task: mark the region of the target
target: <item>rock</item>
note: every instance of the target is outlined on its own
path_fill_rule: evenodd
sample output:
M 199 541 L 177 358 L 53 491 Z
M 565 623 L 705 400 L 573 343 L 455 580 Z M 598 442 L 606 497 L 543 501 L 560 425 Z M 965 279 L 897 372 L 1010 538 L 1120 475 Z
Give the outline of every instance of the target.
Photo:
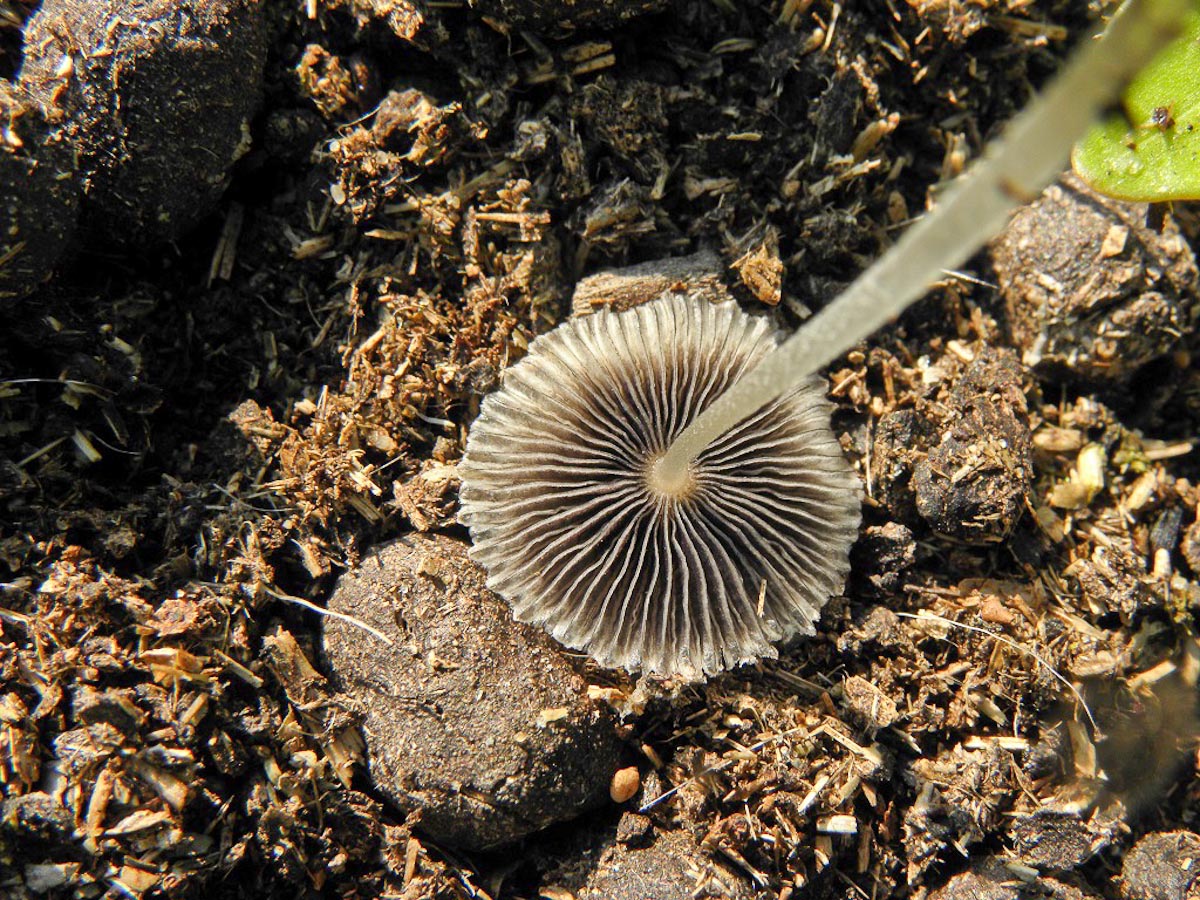
M 412 823 L 436 839 L 475 851 L 508 843 L 608 800 L 610 781 L 619 767 L 621 745 L 610 713 L 587 699 L 587 686 L 552 639 L 540 630 L 514 621 L 507 605 L 485 587 L 485 573 L 468 558 L 466 544 L 448 537 L 414 534 L 382 547 L 341 578 L 328 605 L 331 611 L 356 617 L 394 640 L 391 648 L 351 624 L 327 617 L 324 643 L 333 680 L 352 706 L 362 710 L 371 772 L 378 790 L 412 817 Z
M 258 103 L 264 67 L 266 37 L 260 0 L 46 0 L 27 24 L 21 81 L 44 106 L 61 134 L 77 151 L 84 192 L 84 223 L 88 238 L 99 243 L 136 243 L 170 241 L 179 237 L 211 211 L 226 186 L 233 163 L 248 149 L 249 121 Z
M 851 551 L 852 567 L 852 577 L 856 579 L 857 586 L 872 597 L 882 597 L 898 593 L 902 587 L 904 574 L 916 562 L 916 542 L 912 531 L 904 525 L 896 522 L 889 522 L 881 526 L 867 527 Z
M 1123 893 L 1128 900 L 1197 900 L 1200 896 L 1200 836 L 1188 831 L 1152 833 L 1141 838 L 1125 856 L 1121 878 Z
M 1037 868 L 1064 871 L 1074 869 L 1110 845 L 1121 827 L 1120 817 L 1101 813 L 1086 817 L 1077 812 L 1041 808 L 1032 813 L 1014 818 L 1011 831 L 1015 851 L 1023 863 Z
M 606 28 L 615 26 L 637 16 L 661 10 L 667 6 L 667 0 L 470 0 L 471 6 L 484 16 L 522 27 L 543 31 L 563 32 L 581 28 Z
M 617 770 L 610 783 L 610 799 L 617 804 L 622 804 L 633 798 L 640 788 L 640 775 L 636 766 L 631 766 Z
M 913 482 L 917 512 L 940 534 L 970 542 L 996 542 L 1006 539 L 1025 510 L 1032 507 L 1032 440 L 1025 398 L 1021 386 L 1021 368 L 1009 355 L 988 348 L 968 366 L 948 397 L 948 415 L 938 424 L 942 440 L 914 467 Z
M 720 897 L 726 900 L 747 900 L 755 895 L 743 876 L 735 874 L 705 854 L 690 834 L 682 831 L 657 832 L 651 844 L 638 848 L 614 842 L 601 854 L 598 863 L 576 895 L 579 900 L 692 900 L 697 897 Z
M 23 297 L 52 274 L 74 231 L 78 212 L 78 185 L 70 146 L 52 131 L 41 108 L 21 86 L 0 80 L 0 121 L 7 127 L 0 145 L 0 216 L 5 224 L 0 237 L 0 300 Z
M 1046 190 L 1039 199 L 1018 211 L 990 248 L 1013 339 L 1029 366 L 1099 384 L 1123 379 L 1148 362 L 1172 351 L 1196 318 L 1197 266 L 1188 244 L 1169 215 L 1154 227 L 1147 226 L 1148 204 L 1120 202 L 1095 193 L 1070 174 Z
M 1001 859 L 991 857 L 975 861 L 968 870 L 953 877 L 945 885 L 929 894 L 929 900 L 1036 900 L 1091 900 L 1098 896 L 1073 885 L 1050 878 L 1037 877 L 1027 880 L 1034 874 L 1019 868 L 1011 868 Z

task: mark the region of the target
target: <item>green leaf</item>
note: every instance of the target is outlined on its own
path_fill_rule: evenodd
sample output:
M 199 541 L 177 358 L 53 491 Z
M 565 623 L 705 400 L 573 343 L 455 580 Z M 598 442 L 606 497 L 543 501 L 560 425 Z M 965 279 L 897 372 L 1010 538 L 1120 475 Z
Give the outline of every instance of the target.
M 1124 115 L 1115 113 L 1097 125 L 1075 146 L 1071 161 L 1076 172 L 1097 191 L 1121 199 L 1143 201 L 1200 199 L 1200 11 L 1189 15 L 1183 35 L 1165 49 L 1133 79 L 1123 99 Z

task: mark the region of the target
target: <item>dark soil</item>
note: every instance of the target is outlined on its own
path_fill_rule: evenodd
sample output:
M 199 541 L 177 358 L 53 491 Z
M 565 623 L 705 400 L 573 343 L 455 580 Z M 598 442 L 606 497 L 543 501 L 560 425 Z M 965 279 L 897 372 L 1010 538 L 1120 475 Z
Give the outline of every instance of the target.
M 71 147 L 67 141 L 53 132 L 42 109 L 24 87 L 0 80 L 0 121 L 7 123 L 3 141 L 0 145 L 0 207 L 6 227 L 0 240 L 0 302 L 29 293 L 51 275 L 70 239 L 78 212 L 78 178 L 73 168 Z
M 792 330 L 878 256 L 1088 34 L 1095 3 L 980 0 L 569 3 L 570 16 L 534 0 L 0 0 L 0 896 L 21 898 L 1192 897 L 1199 810 L 1200 426 L 1195 250 L 1200 218 L 1187 203 L 1168 210 L 1108 203 L 1065 183 L 1023 214 L 966 270 L 826 371 L 836 429 L 867 501 L 846 596 L 832 599 L 813 638 L 701 685 L 668 684 L 599 668 L 514 625 L 463 556 L 455 467 L 481 400 L 535 337 L 569 316 L 576 284 L 602 270 L 655 262 L 648 271 L 730 296 Z M 435 817 L 471 798 L 522 818 L 504 846 Z M 644 268 L 605 274 L 574 297 L 579 307 L 648 292 Z M 318 614 L 357 583 L 374 583 L 357 615 L 394 642 Z M 403 559 L 396 582 L 371 582 L 371 567 L 399 546 L 453 547 Z M 375 695 L 358 696 L 329 660 L 348 648 Z M 388 763 L 372 747 L 381 728 L 421 735 Z M 581 738 L 558 770 L 553 751 L 523 767 L 515 754 Z

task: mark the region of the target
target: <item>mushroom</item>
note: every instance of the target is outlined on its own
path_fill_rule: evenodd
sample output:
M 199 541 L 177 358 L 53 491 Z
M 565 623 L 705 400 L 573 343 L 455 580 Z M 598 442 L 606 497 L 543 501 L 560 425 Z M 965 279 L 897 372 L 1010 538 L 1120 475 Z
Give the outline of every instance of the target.
M 860 517 L 859 485 L 833 436 L 823 382 L 811 376 L 731 429 L 701 452 L 678 485 L 656 480 L 654 463 L 695 416 L 777 345 L 767 319 L 749 316 L 731 302 L 714 304 L 676 295 L 667 296 L 620 314 L 607 310 L 569 322 L 532 342 L 527 357 L 506 372 L 503 387 L 485 399 L 462 461 L 461 519 L 472 530 L 473 557 L 488 570 L 488 585 L 509 601 L 518 619 L 544 628 L 563 644 L 589 652 L 601 664 L 693 679 L 776 653 L 774 642 L 812 632 L 821 607 L 843 587 Z
M 946 271 L 962 263 L 1001 227 L 1020 201 L 1033 197 L 1059 173 L 1074 141 L 1138 70 L 1178 32 L 1191 0 L 1128 0 L 1097 42 L 1091 42 L 939 203 L 845 291 L 778 347 L 766 324 L 734 310 L 671 297 L 628 312 L 573 320 L 532 343 L 529 356 L 511 369 L 501 390 L 486 399 L 462 460 L 462 520 L 471 528 L 475 558 L 489 570 L 489 585 L 509 600 L 518 619 L 542 625 L 564 644 L 585 649 L 602 663 L 695 677 L 774 653 L 773 641 L 808 632 L 829 594 L 841 589 L 859 516 L 857 486 L 828 428 L 828 406 L 811 374 L 898 314 Z

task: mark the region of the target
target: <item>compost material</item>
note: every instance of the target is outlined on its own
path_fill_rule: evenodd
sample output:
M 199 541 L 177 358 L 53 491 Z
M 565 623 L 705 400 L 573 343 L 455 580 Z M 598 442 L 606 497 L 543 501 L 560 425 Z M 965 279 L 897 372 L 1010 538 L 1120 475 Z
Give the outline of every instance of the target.
M 1091 29 L 1098 4 L 1057 0 L 542 2 L 531 0 L 6 0 L 0 9 L 0 659 L 0 895 L 17 900 L 395 898 L 402 900 L 644 898 L 1153 900 L 1195 896 L 1200 577 L 1200 343 L 1196 329 L 1196 209 L 1116 203 L 1086 193 L 1067 177 L 1015 217 L 1008 231 L 899 319 L 819 374 L 833 407 L 832 429 L 865 499 L 847 590 L 824 605 L 814 635 L 779 647 L 779 656 L 688 685 L 606 669 L 513 620 L 466 555 L 457 466 L 482 403 L 537 337 L 579 312 L 636 304 L 665 292 L 723 298 L 789 332 L 823 307 L 924 212 Z

